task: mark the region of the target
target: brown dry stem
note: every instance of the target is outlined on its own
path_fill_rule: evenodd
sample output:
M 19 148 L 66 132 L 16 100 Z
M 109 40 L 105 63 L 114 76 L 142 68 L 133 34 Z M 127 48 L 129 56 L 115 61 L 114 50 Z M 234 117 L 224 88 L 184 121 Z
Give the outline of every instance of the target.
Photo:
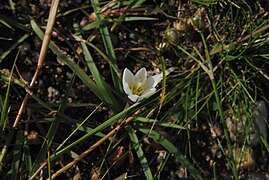
M 53 29 L 55 23 L 56 17 L 57 12 L 59 4 L 59 0 L 52 0 L 50 12 L 48 20 L 47 26 L 44 37 L 38 61 L 38 64 L 34 75 L 29 86 L 29 89 L 32 90 L 34 86 L 34 84 L 43 66 L 47 52 Z M 17 128 L 18 123 L 21 118 L 22 115 L 26 105 L 29 96 L 28 92 L 25 96 L 17 115 L 17 116 L 13 125 L 13 128 Z

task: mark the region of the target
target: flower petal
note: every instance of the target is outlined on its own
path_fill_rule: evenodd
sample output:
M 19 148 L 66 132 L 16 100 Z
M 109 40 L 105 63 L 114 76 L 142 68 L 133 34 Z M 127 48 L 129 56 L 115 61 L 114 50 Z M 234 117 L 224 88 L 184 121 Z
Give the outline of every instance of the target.
M 147 78 L 146 83 L 145 81 L 146 87 L 144 88 L 148 89 L 152 88 L 155 83 L 155 79 L 151 76 L 152 77 Z
M 145 90 L 142 94 L 138 99 L 138 101 L 139 101 L 145 98 L 149 97 L 155 93 L 156 92 L 156 88 L 150 88 L 152 89 Z
M 147 86 L 146 88 L 156 87 L 158 83 L 162 80 L 162 74 L 157 74 L 159 75 L 152 76 L 148 78 L 146 82 Z
M 127 68 L 125 68 L 123 73 L 123 77 L 122 80 L 124 92 L 129 95 L 132 94 L 132 93 L 129 87 L 131 81 L 132 82 L 133 82 L 135 77 L 131 71 Z
M 127 95 L 131 95 L 132 93 L 129 87 L 129 84 L 125 82 L 123 82 L 123 87 L 124 91 Z
M 129 95 L 128 97 L 131 101 L 136 102 L 138 100 L 139 96 L 137 95 Z
M 141 68 L 135 75 L 135 84 L 140 83 L 144 84 L 146 82 L 147 78 L 147 73 L 146 68 Z
M 125 68 L 123 74 L 123 81 L 127 82 L 129 84 L 131 82 L 133 82 L 135 77 L 131 71 L 127 68 Z

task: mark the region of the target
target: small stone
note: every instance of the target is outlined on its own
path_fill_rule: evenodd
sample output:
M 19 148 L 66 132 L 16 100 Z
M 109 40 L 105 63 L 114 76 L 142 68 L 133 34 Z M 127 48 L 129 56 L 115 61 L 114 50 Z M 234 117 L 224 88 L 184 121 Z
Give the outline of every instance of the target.
M 58 97 L 60 93 L 59 92 L 58 90 L 52 87 L 50 87 L 46 90 L 48 91 L 48 95 L 49 101 L 54 102 L 56 101 L 56 97 Z

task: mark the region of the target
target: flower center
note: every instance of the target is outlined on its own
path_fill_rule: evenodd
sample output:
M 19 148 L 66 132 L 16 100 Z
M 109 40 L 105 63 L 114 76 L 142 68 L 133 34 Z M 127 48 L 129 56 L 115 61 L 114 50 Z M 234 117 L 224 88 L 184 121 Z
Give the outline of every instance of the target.
M 134 82 L 130 82 L 129 87 L 132 93 L 132 94 L 141 95 L 142 92 L 148 89 L 145 87 L 148 85 L 146 84 L 142 84 L 144 83 L 138 82 L 136 85 Z

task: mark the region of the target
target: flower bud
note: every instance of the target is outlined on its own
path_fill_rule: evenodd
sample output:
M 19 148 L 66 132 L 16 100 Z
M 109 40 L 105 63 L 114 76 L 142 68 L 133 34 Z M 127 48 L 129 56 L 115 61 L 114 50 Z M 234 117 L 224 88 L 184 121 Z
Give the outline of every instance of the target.
M 174 45 L 178 44 L 179 42 L 179 34 L 177 30 L 173 28 L 169 28 L 171 29 L 166 30 L 164 34 L 164 38 L 170 43 Z
M 200 15 L 196 15 L 191 19 L 191 23 L 193 27 L 197 32 L 201 32 L 204 31 L 205 27 L 205 23 L 203 19 L 202 19 Z

